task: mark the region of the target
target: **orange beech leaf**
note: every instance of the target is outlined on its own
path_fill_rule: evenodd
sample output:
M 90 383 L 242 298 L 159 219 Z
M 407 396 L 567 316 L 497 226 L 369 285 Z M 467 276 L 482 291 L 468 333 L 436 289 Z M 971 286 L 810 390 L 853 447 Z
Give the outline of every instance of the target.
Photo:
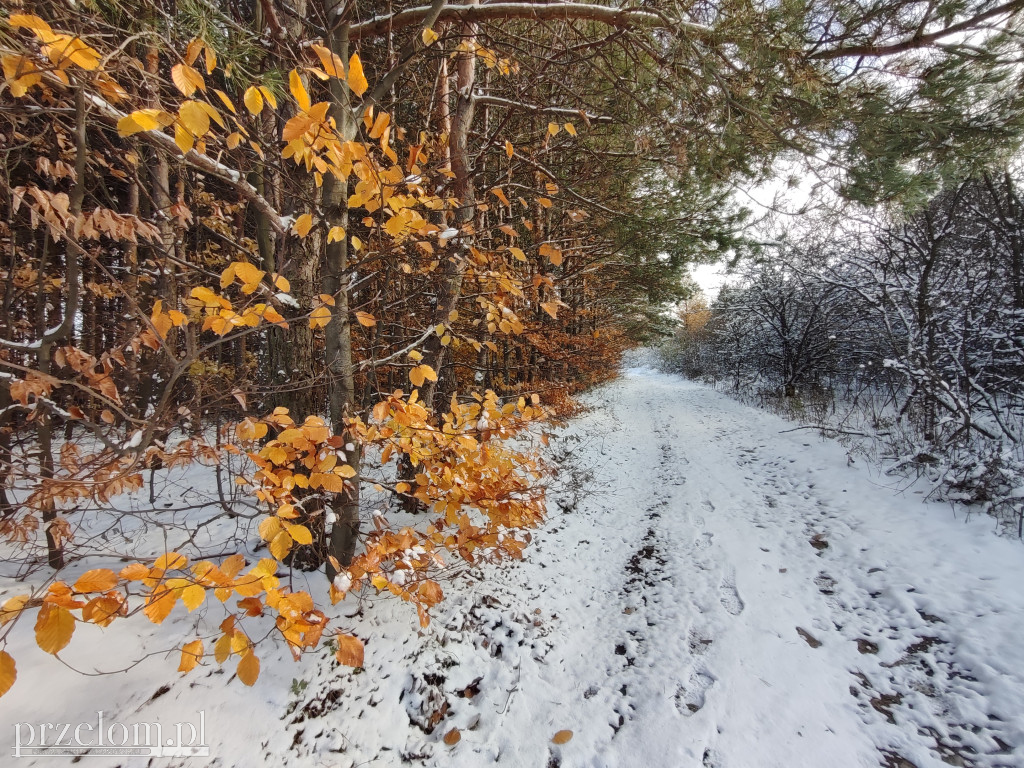
M 106 569 L 96 569 L 87 571 L 75 582 L 73 590 L 80 593 L 91 592 L 103 592 L 111 590 L 117 585 L 119 580 L 117 575 L 112 570 Z
M 175 591 L 164 586 L 159 586 L 147 599 L 147 603 L 143 610 L 144 614 L 155 624 L 161 624 L 171 612 L 177 600 L 177 595 Z
M 73 615 L 65 608 L 45 602 L 38 612 L 35 628 L 36 643 L 40 649 L 47 653 L 56 654 L 70 643 L 75 627 L 75 620 Z
M 246 91 L 243 97 L 243 101 L 246 107 L 252 115 L 257 115 L 264 109 L 264 99 L 259 88 L 251 85 Z
M 199 661 L 204 655 L 203 643 L 201 639 L 197 639 L 186 644 L 182 649 L 180 662 L 178 671 L 186 673 L 196 667 Z
M 335 636 L 338 649 L 335 655 L 338 662 L 344 665 L 358 668 L 363 666 L 364 658 L 364 647 L 362 641 L 355 636 L 344 634 L 339 634 Z
M 260 674 L 260 663 L 254 652 L 250 650 L 240 659 L 236 672 L 238 677 L 241 682 L 247 686 L 253 686 Z
M 357 97 L 362 97 L 368 87 L 368 82 L 364 74 L 362 64 L 358 54 L 353 54 L 350 60 L 347 81 L 348 85 Z
M 16 665 L 14 659 L 5 651 L 0 651 L 0 698 L 14 685 L 17 675 Z

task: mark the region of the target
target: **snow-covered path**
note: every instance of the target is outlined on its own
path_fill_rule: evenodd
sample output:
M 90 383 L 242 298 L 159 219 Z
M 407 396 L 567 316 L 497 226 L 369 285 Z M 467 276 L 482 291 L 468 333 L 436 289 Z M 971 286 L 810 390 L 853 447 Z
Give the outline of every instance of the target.
M 720 768 L 788 768 L 834 766 L 1024 765 L 1024 662 L 1019 631 L 1024 623 L 1024 547 L 993 536 L 988 520 L 958 521 L 950 509 L 877 485 L 877 476 L 849 463 L 843 448 L 761 413 L 701 386 L 636 368 L 591 397 L 592 410 L 563 435 L 557 450 L 592 473 L 574 505 L 567 502 L 506 586 L 543 616 L 545 633 L 506 653 L 516 671 L 503 713 L 478 703 L 485 720 L 454 749 L 436 755 L 443 764 L 479 765 L 482 758 L 510 765 L 705 766 Z M 574 739 L 561 747 L 548 742 L 562 728 L 574 730 Z M 487 698 L 500 704 L 507 698 L 503 688 Z M 479 687 L 501 683 L 492 673 Z
M 466 569 L 445 586 L 446 597 L 429 628 L 417 635 L 413 612 L 395 600 L 344 601 L 341 621 L 366 642 L 365 671 L 337 667 L 328 648 L 298 664 L 261 648 L 263 671 L 257 687 L 245 690 L 226 667 L 208 666 L 176 678 L 167 659 L 151 658 L 125 674 L 77 678 L 29 643 L 19 651 L 34 673 L 60 681 L 60 711 L 30 686 L 17 687 L 3 700 L 4 729 L 17 720 L 89 722 L 97 709 L 135 721 L 176 722 L 204 709 L 211 758 L 181 760 L 181 766 L 464 766 L 656 768 L 923 768 L 947 766 L 1024 767 L 1024 545 L 994 536 L 989 519 L 961 520 L 947 507 L 890 488 L 837 445 L 691 382 L 645 369 L 632 369 L 584 398 L 590 410 L 551 439 L 551 458 L 561 469 L 553 485 L 550 517 L 520 563 Z M 81 646 L 78 668 L 104 668 L 164 639 L 125 636 L 110 629 L 101 643 Z M 94 756 L 89 765 L 145 765 Z M 565 744 L 551 741 L 563 729 L 573 733 Z M 179 638 L 182 628 L 158 628 Z

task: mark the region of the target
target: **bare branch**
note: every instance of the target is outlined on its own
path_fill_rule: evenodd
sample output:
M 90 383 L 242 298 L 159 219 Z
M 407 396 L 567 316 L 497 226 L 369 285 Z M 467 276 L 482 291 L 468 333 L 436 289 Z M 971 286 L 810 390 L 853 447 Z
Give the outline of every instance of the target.
M 816 60 L 829 60 L 848 57 L 884 57 L 930 46 L 949 36 L 970 30 L 976 27 L 982 22 L 995 17 L 1006 14 L 1014 15 L 1024 8 L 1024 0 L 1009 0 L 1011 1 L 989 9 L 961 22 L 943 28 L 928 34 L 921 34 L 920 31 L 910 38 L 889 45 L 866 44 L 841 47 L 812 54 L 809 58 Z
M 548 4 L 536 3 L 494 3 L 483 5 L 448 5 L 443 8 L 438 16 L 439 21 L 458 21 L 470 23 L 518 18 L 536 20 L 587 20 L 600 22 L 615 27 L 643 26 L 653 28 L 671 28 L 703 38 L 712 34 L 712 29 L 706 26 L 680 20 L 668 20 L 660 14 L 645 10 L 613 7 L 592 4 L 556 2 Z M 355 40 L 376 36 L 395 30 L 418 24 L 431 12 L 432 6 L 420 6 L 384 16 L 377 16 L 365 22 L 353 25 L 350 29 L 350 39 Z

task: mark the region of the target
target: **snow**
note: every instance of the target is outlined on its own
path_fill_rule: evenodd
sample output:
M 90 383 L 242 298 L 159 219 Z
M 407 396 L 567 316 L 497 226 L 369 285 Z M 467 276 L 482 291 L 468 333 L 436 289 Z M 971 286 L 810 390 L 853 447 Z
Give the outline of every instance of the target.
M 340 591 L 347 591 L 352 586 L 352 578 L 346 573 L 335 576 L 333 583 L 334 587 Z
M 96 709 L 141 721 L 183 721 L 204 709 L 211 765 L 352 766 L 668 766 L 683 768 L 848 768 L 1024 765 L 1024 551 L 1020 542 L 995 536 L 991 519 L 931 502 L 916 487 L 898 491 L 840 447 L 693 382 L 638 366 L 585 397 L 586 413 L 552 435 L 548 458 L 557 465 L 547 524 L 536 532 L 521 563 L 453 568 L 431 625 L 420 633 L 409 606 L 369 595 L 330 608 L 334 626 L 356 633 L 366 644 L 365 671 L 338 668 L 328 648 L 294 665 L 286 651 L 260 647 L 262 677 L 252 691 L 212 663 L 179 677 L 176 653 L 149 658 L 120 675 L 80 677 L 31 646 L 31 628 L 19 627 L 8 644 L 23 677 L 4 698 L 4 722 L 94 722 Z M 162 627 L 127 621 L 104 630 L 84 626 L 62 657 L 80 670 L 123 668 L 148 650 L 164 648 L 205 618 L 178 609 Z M 296 586 L 323 591 L 323 574 L 297 575 Z M 550 741 L 563 728 L 574 733 L 565 745 Z M 454 747 L 441 740 L 454 727 L 462 733 Z M 119 765 L 116 758 L 95 757 L 89 765 Z M 21 587 L 3 580 L 1 599 Z M 59 704 L 38 692 L 60 690 Z
M 277 292 L 274 296 L 275 299 L 285 305 L 295 308 L 302 308 L 299 303 L 291 294 L 283 292 Z
M 129 450 L 137 448 L 141 445 L 144 434 L 142 430 L 135 430 L 132 434 L 127 442 L 123 446 L 123 450 Z

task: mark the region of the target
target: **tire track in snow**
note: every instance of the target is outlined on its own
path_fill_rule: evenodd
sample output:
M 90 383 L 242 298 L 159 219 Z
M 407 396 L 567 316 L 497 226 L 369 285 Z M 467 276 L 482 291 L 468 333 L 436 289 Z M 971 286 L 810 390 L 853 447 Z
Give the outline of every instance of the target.
M 855 645 L 863 659 L 850 670 L 856 684 L 849 687 L 866 723 L 877 724 L 879 717 L 902 732 L 889 734 L 892 743 L 880 746 L 881 761 L 889 768 L 911 768 L 939 760 L 942 764 L 998 767 L 1024 764 L 1019 749 L 1012 746 L 1013 729 L 1003 727 L 1003 718 L 985 710 L 984 692 L 972 672 L 972 661 L 960 657 L 942 618 L 929 613 L 912 599 L 909 609 L 903 596 L 919 592 L 916 586 L 903 584 L 897 594 L 892 589 L 870 590 L 863 583 L 870 575 L 883 582 L 886 568 L 865 566 L 858 558 L 839 560 L 835 543 L 854 538 L 855 525 L 842 518 L 835 506 L 843 501 L 822 495 L 808 467 L 793 458 L 784 458 L 766 444 L 751 445 L 740 424 L 724 425 L 721 418 L 714 438 L 726 443 L 737 468 L 744 470 L 743 482 L 751 492 L 761 492 L 765 504 L 749 507 L 745 517 L 761 529 L 771 516 L 775 525 L 800 526 L 802 535 L 778 543 L 790 558 L 807 561 L 809 544 L 817 558 L 826 561 L 812 581 L 828 606 L 827 618 L 812 622 L 820 634 L 835 632 Z M 877 659 L 881 639 L 897 657 L 888 661 Z M 918 581 L 928 575 L 901 573 Z M 803 629 L 802 636 L 819 643 L 818 639 Z M 907 710 L 900 711 L 901 706 L 918 710 L 909 718 Z M 860 546 L 855 554 L 864 555 L 870 547 Z M 906 728 L 913 730 L 915 739 L 907 740 Z

